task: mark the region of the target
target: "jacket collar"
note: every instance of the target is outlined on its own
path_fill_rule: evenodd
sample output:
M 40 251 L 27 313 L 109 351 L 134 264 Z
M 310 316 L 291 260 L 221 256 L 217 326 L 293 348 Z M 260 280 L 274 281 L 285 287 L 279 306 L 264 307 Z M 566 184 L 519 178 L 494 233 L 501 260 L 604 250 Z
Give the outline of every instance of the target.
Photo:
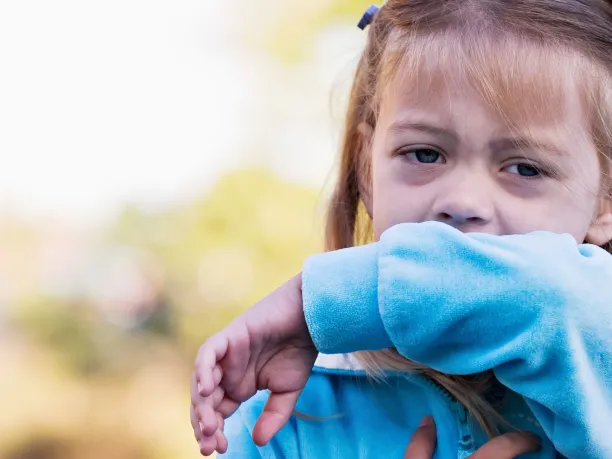
M 365 373 L 365 370 L 363 366 L 352 354 L 319 354 L 314 365 L 315 369 L 319 369 L 326 372 L 339 373 Z

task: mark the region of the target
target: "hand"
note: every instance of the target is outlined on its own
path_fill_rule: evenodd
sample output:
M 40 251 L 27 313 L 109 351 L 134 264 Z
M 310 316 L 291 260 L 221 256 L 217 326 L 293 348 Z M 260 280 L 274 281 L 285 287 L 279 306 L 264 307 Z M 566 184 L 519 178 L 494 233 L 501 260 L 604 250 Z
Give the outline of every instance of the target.
M 517 432 L 512 432 L 494 438 L 484 445 L 468 458 L 473 459 L 512 459 L 519 455 L 529 452 L 534 452 L 540 449 L 539 443 L 531 436 L 525 433 Z M 432 459 L 436 441 L 436 427 L 431 417 L 425 417 L 411 439 L 404 455 L 404 459 Z
M 253 439 L 257 445 L 264 445 L 282 428 L 292 413 L 298 398 L 310 375 L 317 353 L 307 328 L 303 311 L 300 274 L 284 284 L 271 294 L 253 306 L 224 329 L 207 340 L 198 351 L 191 386 L 191 421 L 202 455 L 211 455 L 215 450 L 224 453 L 227 448 L 227 441 L 223 433 L 223 421 L 236 411 L 240 404 L 254 395 L 257 390 L 268 389 L 271 393 L 263 411 L 254 428 Z

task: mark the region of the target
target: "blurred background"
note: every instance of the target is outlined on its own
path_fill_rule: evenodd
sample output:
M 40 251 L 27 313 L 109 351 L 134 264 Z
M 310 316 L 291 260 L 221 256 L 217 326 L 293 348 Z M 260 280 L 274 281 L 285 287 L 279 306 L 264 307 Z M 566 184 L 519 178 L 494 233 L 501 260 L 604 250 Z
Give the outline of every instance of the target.
M 0 0 L 0 331 L 0 459 L 199 458 L 189 421 L 189 378 L 197 347 L 212 333 L 299 270 L 304 258 L 322 248 L 322 217 L 331 179 L 350 79 L 366 36 L 355 27 L 369 0 L 105 0 Z

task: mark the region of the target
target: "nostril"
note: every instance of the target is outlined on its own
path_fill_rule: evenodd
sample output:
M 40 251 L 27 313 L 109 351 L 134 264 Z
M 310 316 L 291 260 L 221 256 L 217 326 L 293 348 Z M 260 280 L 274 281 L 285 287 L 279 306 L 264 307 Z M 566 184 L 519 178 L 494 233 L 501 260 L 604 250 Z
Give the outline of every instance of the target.
M 485 220 L 482 218 L 477 216 L 469 217 L 465 217 L 461 215 L 453 215 L 449 213 L 443 212 L 438 215 L 439 221 L 447 223 L 452 222 L 459 224 L 482 224 Z

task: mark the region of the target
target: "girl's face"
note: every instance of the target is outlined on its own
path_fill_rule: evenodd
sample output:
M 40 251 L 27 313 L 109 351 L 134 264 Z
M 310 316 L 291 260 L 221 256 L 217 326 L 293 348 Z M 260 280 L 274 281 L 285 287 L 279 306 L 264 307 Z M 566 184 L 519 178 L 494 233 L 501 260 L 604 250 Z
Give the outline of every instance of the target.
M 396 78 L 383 97 L 372 146 L 372 191 L 369 206 L 373 219 L 376 238 L 393 225 L 406 222 L 441 221 L 465 232 L 480 232 L 499 235 L 520 234 L 541 230 L 571 234 L 579 244 L 588 240 L 600 245 L 608 241 L 602 239 L 602 225 L 608 225 L 610 215 L 603 215 L 600 200 L 601 172 L 597 151 L 588 133 L 587 118 L 577 90 L 566 90 L 565 105 L 558 107 L 558 117 L 538 123 L 521 132 L 511 131 L 506 124 L 468 84 L 462 82 L 431 84 L 427 91 L 414 91 L 403 78 Z M 607 226 L 603 230 L 605 234 L 612 234 Z

